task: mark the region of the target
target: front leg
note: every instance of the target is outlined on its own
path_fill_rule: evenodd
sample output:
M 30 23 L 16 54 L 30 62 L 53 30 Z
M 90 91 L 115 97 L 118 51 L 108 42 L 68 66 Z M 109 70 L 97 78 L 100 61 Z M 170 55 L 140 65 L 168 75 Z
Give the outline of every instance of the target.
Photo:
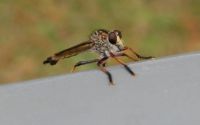
M 127 47 L 126 46 L 124 50 L 128 50 L 127 49 L 131 51 L 131 52 L 137 56 L 137 58 L 142 59 L 151 59 L 155 57 L 151 56 L 142 56 L 134 51 L 132 48 Z
M 114 54 L 115 57 L 124 56 L 125 56 L 134 61 L 139 61 L 139 60 L 134 58 L 127 54 L 123 52 L 118 53 Z

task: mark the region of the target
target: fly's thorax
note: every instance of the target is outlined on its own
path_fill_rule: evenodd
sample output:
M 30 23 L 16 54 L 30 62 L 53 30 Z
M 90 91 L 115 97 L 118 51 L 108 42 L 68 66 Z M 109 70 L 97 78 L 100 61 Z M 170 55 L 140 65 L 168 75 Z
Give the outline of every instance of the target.
M 108 42 L 106 38 L 105 40 L 99 39 L 98 41 L 94 41 L 94 45 L 91 50 L 96 52 L 100 54 L 105 53 L 105 52 L 110 50 L 111 48 L 110 44 Z
M 104 56 L 109 57 L 111 56 L 110 53 L 110 52 L 115 53 L 122 51 L 121 50 L 120 48 L 119 50 L 119 46 L 110 44 L 108 41 L 100 41 L 96 42 L 91 50 L 94 52 L 98 53 L 100 56 L 101 57 L 106 57 Z
M 96 52 L 100 54 L 105 53 L 105 51 L 108 51 L 110 47 L 109 48 L 108 37 L 108 31 L 103 29 L 100 29 L 96 31 L 91 34 L 90 39 L 94 44 L 94 45 L 91 49 L 91 50 Z
M 98 30 L 97 30 L 91 33 L 90 38 L 90 40 L 94 41 L 98 41 L 102 39 L 103 40 L 107 39 L 108 35 L 108 31 L 104 29 L 100 29 Z
M 100 54 L 100 55 L 104 55 L 109 56 L 110 51 L 111 52 L 114 53 L 122 51 L 124 48 L 122 37 L 122 35 L 120 31 L 118 30 L 114 30 L 110 32 L 109 32 L 106 30 L 101 29 L 99 30 L 98 30 L 92 33 L 90 37 L 90 40 L 93 41 L 94 45 L 91 49 L 91 50 L 96 52 Z

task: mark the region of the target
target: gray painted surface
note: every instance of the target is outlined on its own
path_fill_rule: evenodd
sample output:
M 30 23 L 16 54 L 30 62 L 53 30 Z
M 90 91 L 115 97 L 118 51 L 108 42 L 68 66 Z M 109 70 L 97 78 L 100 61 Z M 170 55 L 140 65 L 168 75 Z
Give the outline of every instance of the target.
M 108 86 L 108 82 L 107 78 L 104 74 L 97 70 L 82 72 L 60 76 L 29 81 L 20 84 L 0 86 L 0 125 L 200 125 L 200 54 L 192 54 L 165 58 L 135 63 L 129 65 L 135 72 L 137 75 L 135 78 L 131 77 L 124 69 L 119 66 L 109 68 L 113 75 L 116 86 Z

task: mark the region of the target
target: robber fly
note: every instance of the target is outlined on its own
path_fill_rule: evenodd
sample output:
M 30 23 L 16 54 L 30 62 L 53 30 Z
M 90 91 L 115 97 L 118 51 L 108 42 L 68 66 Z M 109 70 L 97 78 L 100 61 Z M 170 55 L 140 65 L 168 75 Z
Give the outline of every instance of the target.
M 85 51 L 89 50 L 98 54 L 99 56 L 99 58 L 90 60 L 80 61 L 73 66 L 72 72 L 74 71 L 76 67 L 83 65 L 92 63 L 96 63 L 97 65 L 100 69 L 102 71 L 108 76 L 109 82 L 112 85 L 114 85 L 111 73 L 105 68 L 106 64 L 106 59 L 107 61 L 110 57 L 111 58 L 115 59 L 118 63 L 122 64 L 127 71 L 133 76 L 135 75 L 135 74 L 128 65 L 127 65 L 119 59 L 117 57 L 125 56 L 135 61 L 138 61 L 138 59 L 149 59 L 153 58 L 151 56 L 145 57 L 138 54 L 130 48 L 126 46 L 123 45 L 122 34 L 119 30 L 115 30 L 109 31 L 104 29 L 100 29 L 91 33 L 89 40 L 86 41 L 72 47 L 59 52 L 54 54 L 54 55 L 47 58 L 43 63 L 43 64 L 47 64 L 54 65 L 60 60 L 62 59 L 71 57 L 79 54 Z M 130 51 L 135 55 L 136 55 L 137 59 L 134 58 L 125 53 L 125 50 L 129 50 Z

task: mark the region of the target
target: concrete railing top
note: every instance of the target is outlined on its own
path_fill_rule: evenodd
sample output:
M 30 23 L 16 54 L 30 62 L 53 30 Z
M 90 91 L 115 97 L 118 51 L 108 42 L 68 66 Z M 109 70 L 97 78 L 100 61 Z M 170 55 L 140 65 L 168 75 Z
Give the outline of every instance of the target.
M 65 75 L 29 81 L 18 84 L 6 85 L 0 86 L 0 124 L 3 125 L 200 125 L 200 118 L 199 120 L 200 113 L 200 53 L 184 55 L 133 63 L 128 65 L 133 69 L 136 74 L 134 78 L 127 73 L 121 66 L 115 66 L 108 69 L 110 71 L 116 84 L 115 86 L 109 86 L 107 78 L 101 71 L 97 70 L 88 71 Z

